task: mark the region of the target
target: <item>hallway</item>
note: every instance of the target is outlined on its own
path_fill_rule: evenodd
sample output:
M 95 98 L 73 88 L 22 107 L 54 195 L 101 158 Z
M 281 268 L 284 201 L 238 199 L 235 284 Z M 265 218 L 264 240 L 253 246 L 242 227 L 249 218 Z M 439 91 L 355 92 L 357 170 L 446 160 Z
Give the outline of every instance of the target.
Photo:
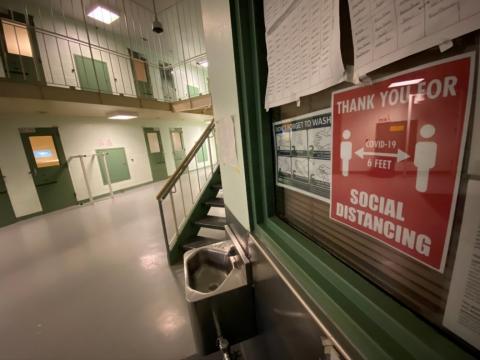
M 0 229 L 0 343 L 0 360 L 115 359 L 181 359 L 192 355 L 195 351 L 184 294 L 182 269 L 177 267 L 170 269 L 166 261 L 158 208 L 155 196 L 164 182 L 145 186 L 92 204 L 76 207 L 34 218 Z

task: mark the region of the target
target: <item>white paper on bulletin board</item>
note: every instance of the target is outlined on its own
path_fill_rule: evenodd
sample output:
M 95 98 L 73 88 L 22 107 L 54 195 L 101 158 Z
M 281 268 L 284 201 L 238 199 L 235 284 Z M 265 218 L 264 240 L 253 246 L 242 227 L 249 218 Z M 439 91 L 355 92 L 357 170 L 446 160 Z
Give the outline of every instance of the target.
M 478 100 L 474 108 L 474 114 L 472 134 L 468 172 L 469 175 L 473 175 L 480 176 L 480 106 Z M 480 81 L 477 81 L 476 93 L 478 98 L 480 91 Z M 477 72 L 480 71 L 480 57 L 477 63 Z M 480 39 L 478 39 L 477 45 L 480 46 Z
M 217 140 L 219 147 L 219 152 L 220 162 L 225 165 L 233 166 L 234 167 L 238 165 L 238 159 L 236 145 L 235 129 L 234 118 L 233 114 L 232 116 L 223 118 L 216 122 L 216 132 Z
M 303 96 L 318 92 L 343 81 L 346 77 L 341 55 L 340 42 L 339 0 L 298 0 L 294 1 L 282 0 L 264 0 L 265 12 L 268 73 L 267 87 L 265 99 L 265 108 L 270 108 L 299 100 Z
M 444 326 L 480 350 L 480 237 L 480 180 L 470 180 L 468 184 L 464 211 L 458 247 L 455 259 L 454 267 L 443 322 Z
M 378 0 L 349 0 L 349 4 L 354 50 L 354 66 L 356 75 L 361 76 L 369 72 L 426 49 L 446 42 L 480 28 L 480 0 L 443 0 L 429 1 L 407 0 L 402 1 L 390 0 L 382 1 L 380 6 Z

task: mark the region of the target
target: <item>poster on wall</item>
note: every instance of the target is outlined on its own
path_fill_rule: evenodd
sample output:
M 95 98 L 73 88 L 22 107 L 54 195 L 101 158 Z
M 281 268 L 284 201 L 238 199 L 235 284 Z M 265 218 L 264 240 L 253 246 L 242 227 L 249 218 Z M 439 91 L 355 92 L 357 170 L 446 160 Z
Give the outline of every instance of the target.
M 444 315 L 443 325 L 467 341 L 478 349 L 480 349 L 480 298 L 478 295 L 480 291 L 480 180 L 470 180 L 468 184 L 460 234 L 457 252 Z
M 315 93 L 341 82 L 345 79 L 345 70 L 343 65 L 340 46 L 340 33 L 339 0 L 298 0 L 294 1 L 286 0 L 264 0 L 268 73 L 267 87 L 265 98 L 265 105 L 266 109 L 297 101 L 303 96 Z
M 470 108 L 474 65 L 472 52 L 412 69 L 378 81 L 369 86 L 358 87 L 335 92 L 332 96 L 333 117 L 332 138 L 332 191 L 330 213 L 332 219 L 363 233 L 438 271 L 443 272 L 451 231 L 459 181 Z
M 321 200 L 326 202 L 330 202 L 330 181 L 331 167 L 330 163 L 331 157 L 330 153 L 331 143 L 331 109 L 326 109 L 273 123 L 274 138 L 276 154 L 276 184 L 281 187 L 287 188 Z
M 349 4 L 354 50 L 354 62 L 356 75 L 360 76 L 391 63 L 434 46 L 440 45 L 462 35 L 466 34 L 480 28 L 480 0 L 446 0 L 424 1 L 406 0 L 402 1 L 388 0 L 380 1 L 374 0 L 349 0 Z

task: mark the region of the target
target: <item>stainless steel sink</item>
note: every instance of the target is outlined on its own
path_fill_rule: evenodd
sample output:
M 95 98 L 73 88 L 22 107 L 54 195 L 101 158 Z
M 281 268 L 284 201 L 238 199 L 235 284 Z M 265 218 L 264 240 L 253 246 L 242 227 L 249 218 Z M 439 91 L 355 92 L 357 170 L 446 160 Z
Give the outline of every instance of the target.
M 193 331 L 198 353 L 204 355 L 217 351 L 217 344 L 227 339 L 230 344 L 235 344 L 248 338 L 255 334 L 253 291 L 247 280 L 247 268 L 248 260 L 242 250 L 235 246 L 233 240 L 228 240 L 187 251 L 184 255 L 185 286 L 186 298 L 189 305 L 190 314 Z
M 243 286 L 247 284 L 245 265 L 241 261 L 241 259 L 231 241 L 226 241 L 191 250 L 185 253 L 184 258 L 186 293 L 187 301 L 193 302 L 225 292 Z
M 233 269 L 233 265 L 227 253 L 208 249 L 201 249 L 190 258 L 188 264 L 188 271 L 190 283 L 190 287 L 195 290 L 202 293 L 208 293 L 217 289 L 225 280 Z

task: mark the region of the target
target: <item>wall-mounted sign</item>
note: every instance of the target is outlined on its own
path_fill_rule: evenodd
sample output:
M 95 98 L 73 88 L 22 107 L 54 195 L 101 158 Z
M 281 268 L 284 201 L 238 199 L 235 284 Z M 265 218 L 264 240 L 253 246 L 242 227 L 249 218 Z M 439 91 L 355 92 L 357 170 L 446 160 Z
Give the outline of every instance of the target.
M 276 180 L 277 185 L 329 202 L 330 196 L 331 152 L 331 109 L 326 109 L 273 123 L 276 156 L 277 173 Z
M 332 219 L 347 225 L 384 243 L 434 269 L 443 272 L 451 230 L 460 174 L 470 106 L 474 64 L 472 54 L 466 54 L 426 65 L 401 73 L 367 86 L 343 90 L 333 94 L 332 191 L 330 213 Z

